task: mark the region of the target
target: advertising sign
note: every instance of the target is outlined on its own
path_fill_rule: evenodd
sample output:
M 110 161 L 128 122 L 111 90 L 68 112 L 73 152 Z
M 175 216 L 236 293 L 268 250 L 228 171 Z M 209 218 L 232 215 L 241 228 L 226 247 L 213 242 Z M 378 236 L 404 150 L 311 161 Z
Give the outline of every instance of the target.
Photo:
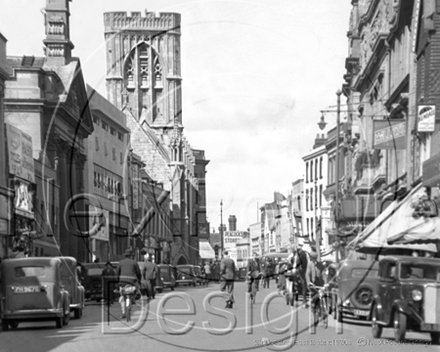
M 109 211 L 101 209 L 101 208 L 90 205 L 89 208 L 89 217 L 90 223 L 89 223 L 92 234 L 89 238 L 105 241 L 109 241 Z M 96 232 L 92 230 L 100 223 L 103 224 Z
M 398 119 L 387 119 L 385 120 L 373 120 L 373 149 L 406 149 L 406 120 Z
M 418 118 L 417 131 L 420 132 L 434 132 L 435 128 L 435 115 L 436 109 L 434 105 L 421 105 L 417 107 L 419 108 L 418 109 L 417 120 Z
M 8 153 L 9 173 L 29 181 L 35 183 L 33 158 L 32 137 L 19 129 L 6 123 L 6 133 Z
M 225 248 L 229 248 L 234 247 L 235 249 L 235 245 L 240 242 L 240 241 L 247 232 L 239 231 L 225 231 L 224 234 L 224 244 Z

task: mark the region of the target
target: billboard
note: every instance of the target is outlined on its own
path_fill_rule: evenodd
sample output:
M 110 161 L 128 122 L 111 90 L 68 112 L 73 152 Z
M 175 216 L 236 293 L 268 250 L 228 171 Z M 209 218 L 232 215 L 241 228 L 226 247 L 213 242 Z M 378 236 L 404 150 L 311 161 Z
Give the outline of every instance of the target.
M 419 107 L 418 105 L 417 124 L 417 131 L 420 132 L 434 132 L 435 130 L 435 115 L 436 109 L 434 105 L 420 105 Z
M 383 120 L 373 120 L 373 149 L 406 149 L 406 120 L 400 119 L 387 119 Z
M 7 148 L 9 168 L 9 173 L 16 176 L 24 179 L 35 184 L 33 155 L 32 137 L 19 129 L 6 123 L 6 128 Z

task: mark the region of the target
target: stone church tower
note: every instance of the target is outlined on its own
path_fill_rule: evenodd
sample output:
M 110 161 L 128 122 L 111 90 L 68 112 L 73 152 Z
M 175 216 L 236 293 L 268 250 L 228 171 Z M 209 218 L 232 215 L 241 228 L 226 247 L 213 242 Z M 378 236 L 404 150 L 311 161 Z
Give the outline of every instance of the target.
M 146 124 L 150 127 L 162 138 L 166 145 L 169 145 L 169 135 L 173 128 L 176 120 L 177 124 L 182 128 L 182 119 L 180 53 L 180 15 L 172 13 L 162 13 L 157 16 L 153 13 L 147 11 L 144 18 L 139 12 L 134 12 L 129 16 L 123 12 L 104 13 L 107 65 L 107 85 L 108 99 L 116 106 L 121 109 L 128 108 L 141 126 Z
M 124 12 L 110 12 L 104 14 L 107 69 L 107 97 L 117 107 L 127 115 L 127 124 L 131 131 L 131 147 L 146 165 L 145 170 L 154 181 L 163 184 L 164 188 L 170 192 L 172 229 L 174 240 L 171 250 L 171 256 L 175 261 L 170 264 L 196 263 L 198 253 L 197 222 L 198 209 L 196 205 L 198 188 L 198 182 L 194 171 L 196 162 L 193 150 L 183 134 L 180 56 L 180 14 L 164 13 L 157 14 L 146 11 L 144 15 L 139 12 L 133 12 L 129 15 Z

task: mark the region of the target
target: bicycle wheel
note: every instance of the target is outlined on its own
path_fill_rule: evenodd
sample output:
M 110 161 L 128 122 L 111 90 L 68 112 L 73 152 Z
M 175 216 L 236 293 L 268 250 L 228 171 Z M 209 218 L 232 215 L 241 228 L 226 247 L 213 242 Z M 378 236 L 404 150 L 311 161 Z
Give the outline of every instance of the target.
M 131 299 L 128 295 L 125 300 L 125 305 L 126 317 L 126 321 L 129 322 L 131 321 Z
M 328 326 L 328 320 L 329 314 L 327 308 L 326 300 L 324 298 L 322 299 L 321 300 L 321 319 L 322 317 L 324 327 L 327 328 Z
M 314 324 L 316 327 L 319 323 L 319 322 L 321 315 L 321 309 L 320 300 L 317 300 L 313 305 Z

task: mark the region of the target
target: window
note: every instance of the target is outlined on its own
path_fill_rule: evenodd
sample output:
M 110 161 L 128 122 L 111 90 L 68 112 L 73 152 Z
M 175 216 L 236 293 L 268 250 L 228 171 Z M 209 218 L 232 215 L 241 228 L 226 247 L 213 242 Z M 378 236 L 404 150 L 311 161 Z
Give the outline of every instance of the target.
M 104 130 L 108 131 L 108 124 L 106 122 L 102 121 L 101 120 L 101 125 Z
M 306 183 L 308 183 L 308 171 L 309 173 L 308 168 L 309 166 L 307 161 L 306 164 Z
M 321 208 L 322 204 L 322 197 L 323 189 L 323 185 L 320 185 L 319 188 L 319 205 Z
M 110 127 L 110 131 L 111 135 L 116 136 L 116 130 L 112 127 Z
M 308 203 L 309 201 L 309 193 L 307 189 L 306 191 L 306 211 L 310 210 L 309 209 Z
M 120 154 L 120 164 L 122 165 L 124 161 L 123 157 L 123 153 L 121 151 Z
M 320 158 L 320 179 L 324 178 L 323 177 L 322 173 L 323 169 L 322 170 L 323 164 L 322 166 L 323 162 L 323 158 L 321 156 Z
M 318 178 L 318 160 L 315 160 L 315 180 L 319 179 Z
M 317 210 L 318 206 L 318 203 L 317 199 L 318 195 L 318 188 L 319 187 L 315 186 L 315 200 L 314 198 L 315 203 L 315 207 Z
M 113 160 L 116 161 L 117 157 L 116 156 L 116 148 L 114 147 L 113 146 L 112 151 Z
M 312 183 L 313 179 L 313 160 L 311 160 L 310 163 L 310 180 Z
M 310 210 L 313 210 L 313 188 L 311 188 L 310 191 Z
M 98 136 L 95 136 L 95 147 L 96 151 L 99 151 L 99 141 Z
M 118 138 L 120 141 L 124 141 L 124 137 L 122 133 L 120 132 L 118 132 Z
M 95 116 L 93 116 L 93 123 L 99 125 L 99 118 Z

